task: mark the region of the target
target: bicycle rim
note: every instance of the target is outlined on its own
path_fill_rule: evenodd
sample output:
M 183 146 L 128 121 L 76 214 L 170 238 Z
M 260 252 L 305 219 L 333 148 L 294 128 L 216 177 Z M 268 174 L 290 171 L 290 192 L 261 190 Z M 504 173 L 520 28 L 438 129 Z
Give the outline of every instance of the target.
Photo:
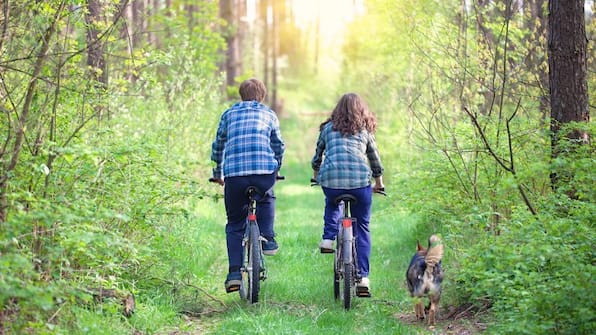
M 254 223 L 251 223 L 250 230 L 249 257 L 248 275 L 249 281 L 249 300 L 252 304 L 258 302 L 260 286 L 260 274 L 261 254 L 259 244 L 260 242 L 258 226 Z

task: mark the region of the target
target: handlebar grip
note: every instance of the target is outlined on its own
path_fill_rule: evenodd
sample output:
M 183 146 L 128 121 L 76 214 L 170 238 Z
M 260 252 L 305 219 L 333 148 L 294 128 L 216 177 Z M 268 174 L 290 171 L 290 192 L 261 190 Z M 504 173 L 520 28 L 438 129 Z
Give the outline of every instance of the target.
M 387 196 L 387 192 L 386 194 L 385 189 L 384 187 L 382 188 L 381 188 L 374 192 L 379 194 L 381 195 L 386 196 Z
M 285 176 L 279 175 L 277 175 L 276 178 L 276 180 L 285 180 Z
M 213 177 L 211 177 L 207 180 L 210 182 L 215 183 L 217 182 L 217 179 Z

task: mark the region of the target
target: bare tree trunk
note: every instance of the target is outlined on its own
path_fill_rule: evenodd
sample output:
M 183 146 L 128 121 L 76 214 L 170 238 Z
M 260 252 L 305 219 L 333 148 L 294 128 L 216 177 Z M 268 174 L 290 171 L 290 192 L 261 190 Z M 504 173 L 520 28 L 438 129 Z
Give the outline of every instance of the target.
M 277 86 L 278 74 L 277 67 L 277 63 L 279 44 L 278 32 L 279 18 L 279 6 L 277 6 L 277 2 L 273 0 L 272 7 L 272 23 L 271 28 L 272 46 L 271 50 L 272 64 L 271 74 L 272 78 L 271 97 L 271 105 L 278 114 L 281 113 L 281 109 L 279 105 L 277 94 L 278 91 Z
M 551 110 L 551 133 L 552 157 L 556 158 L 559 154 L 558 147 L 559 140 L 565 137 L 581 141 L 589 141 L 588 134 L 577 130 L 564 134 L 560 133 L 561 127 L 570 122 L 589 122 L 589 117 L 587 83 L 587 61 L 586 57 L 587 45 L 584 10 L 584 0 L 563 1 L 559 0 L 549 0 L 549 17 L 548 40 L 550 96 Z M 551 176 L 551 186 L 556 190 L 558 182 L 564 182 L 559 179 L 559 174 L 555 171 Z
M 8 0 L 4 0 L 2 3 L 1 13 L 2 13 L 1 19 L 2 24 L 0 38 L 0 54 L 2 51 L 4 41 L 8 38 L 8 33 L 9 21 L 10 9 L 9 2 Z
M 260 8 L 261 12 L 261 16 L 263 23 L 263 43 L 262 47 L 263 53 L 263 80 L 264 84 L 268 87 L 270 86 L 270 79 L 269 81 L 270 73 L 269 65 L 270 55 L 270 39 L 269 18 L 268 14 L 269 8 L 269 0 L 261 0 L 261 6 Z M 266 100 L 269 104 L 271 98 L 268 96 Z
M 91 79 L 94 81 L 96 90 L 98 95 L 102 95 L 107 88 L 108 76 L 104 52 L 104 44 L 101 39 L 99 27 L 101 23 L 105 21 L 104 17 L 103 8 L 101 0 L 88 0 L 88 13 L 86 14 L 87 30 L 87 43 L 88 53 L 87 64 L 91 73 Z M 96 103 L 95 108 L 98 119 L 102 119 L 105 107 L 100 103 Z
M 528 55 L 526 61 L 526 66 L 534 73 L 538 76 L 538 83 L 543 93 L 539 96 L 539 108 L 542 116 L 542 120 L 546 121 L 549 115 L 549 101 L 548 88 L 549 83 L 548 72 L 541 69 L 546 60 L 546 45 L 538 44 L 535 42 L 542 41 L 547 34 L 546 0 L 527 0 L 524 4 L 524 11 L 528 13 L 526 21 L 526 26 L 530 32 L 529 39 L 525 44 L 530 45 Z
M 240 73 L 240 64 L 241 64 L 239 47 L 240 41 L 239 37 L 240 23 L 238 12 L 239 12 L 238 5 L 236 0 L 220 0 L 219 4 L 220 6 L 220 17 L 227 22 L 227 28 L 224 34 L 227 47 L 224 63 L 224 70 L 226 74 L 226 85 L 227 87 L 235 85 L 235 79 Z
M 132 10 L 132 39 L 133 49 L 141 45 L 145 24 L 145 19 L 144 14 L 145 10 L 144 1 L 135 0 L 131 2 Z

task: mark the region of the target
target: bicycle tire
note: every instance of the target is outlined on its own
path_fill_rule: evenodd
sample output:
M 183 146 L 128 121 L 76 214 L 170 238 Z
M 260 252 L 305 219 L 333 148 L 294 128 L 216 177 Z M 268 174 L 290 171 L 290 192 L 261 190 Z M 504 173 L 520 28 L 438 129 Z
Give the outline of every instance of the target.
M 353 268 L 352 270 L 353 265 L 351 263 L 347 263 L 345 264 L 344 265 L 344 275 L 343 292 L 344 308 L 348 311 L 351 307 L 352 290 L 353 274 Z
M 341 259 L 340 254 L 341 256 L 340 249 L 339 245 L 338 243 L 338 247 L 334 255 L 334 280 L 333 284 L 334 288 L 334 296 L 335 300 L 341 299 L 340 298 L 340 283 L 342 278 L 340 274 Z M 337 242 L 339 243 L 339 239 Z
M 259 298 L 260 282 L 260 270 L 261 261 L 260 238 L 260 233 L 257 224 L 250 222 L 249 238 L 249 264 L 248 268 L 249 288 L 249 301 L 252 303 L 257 303 Z
M 250 285 L 248 271 L 247 267 L 248 267 L 249 252 L 250 250 L 248 241 L 243 241 L 243 266 L 241 272 L 242 280 L 239 292 L 240 298 L 244 300 L 248 300 L 249 289 Z

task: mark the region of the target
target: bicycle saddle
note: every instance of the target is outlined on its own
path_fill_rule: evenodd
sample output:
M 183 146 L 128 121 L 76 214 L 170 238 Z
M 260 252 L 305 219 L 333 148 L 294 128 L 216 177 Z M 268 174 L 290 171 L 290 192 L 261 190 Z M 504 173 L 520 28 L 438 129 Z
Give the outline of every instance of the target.
M 356 204 L 357 202 L 357 198 L 350 194 L 341 194 L 335 198 L 334 201 L 337 205 L 338 204 L 343 201 L 348 201 L 352 204 Z
M 259 195 L 262 196 L 263 194 L 263 193 L 260 189 L 255 186 L 248 186 L 245 191 L 244 194 L 250 197 L 251 197 L 255 195 Z

